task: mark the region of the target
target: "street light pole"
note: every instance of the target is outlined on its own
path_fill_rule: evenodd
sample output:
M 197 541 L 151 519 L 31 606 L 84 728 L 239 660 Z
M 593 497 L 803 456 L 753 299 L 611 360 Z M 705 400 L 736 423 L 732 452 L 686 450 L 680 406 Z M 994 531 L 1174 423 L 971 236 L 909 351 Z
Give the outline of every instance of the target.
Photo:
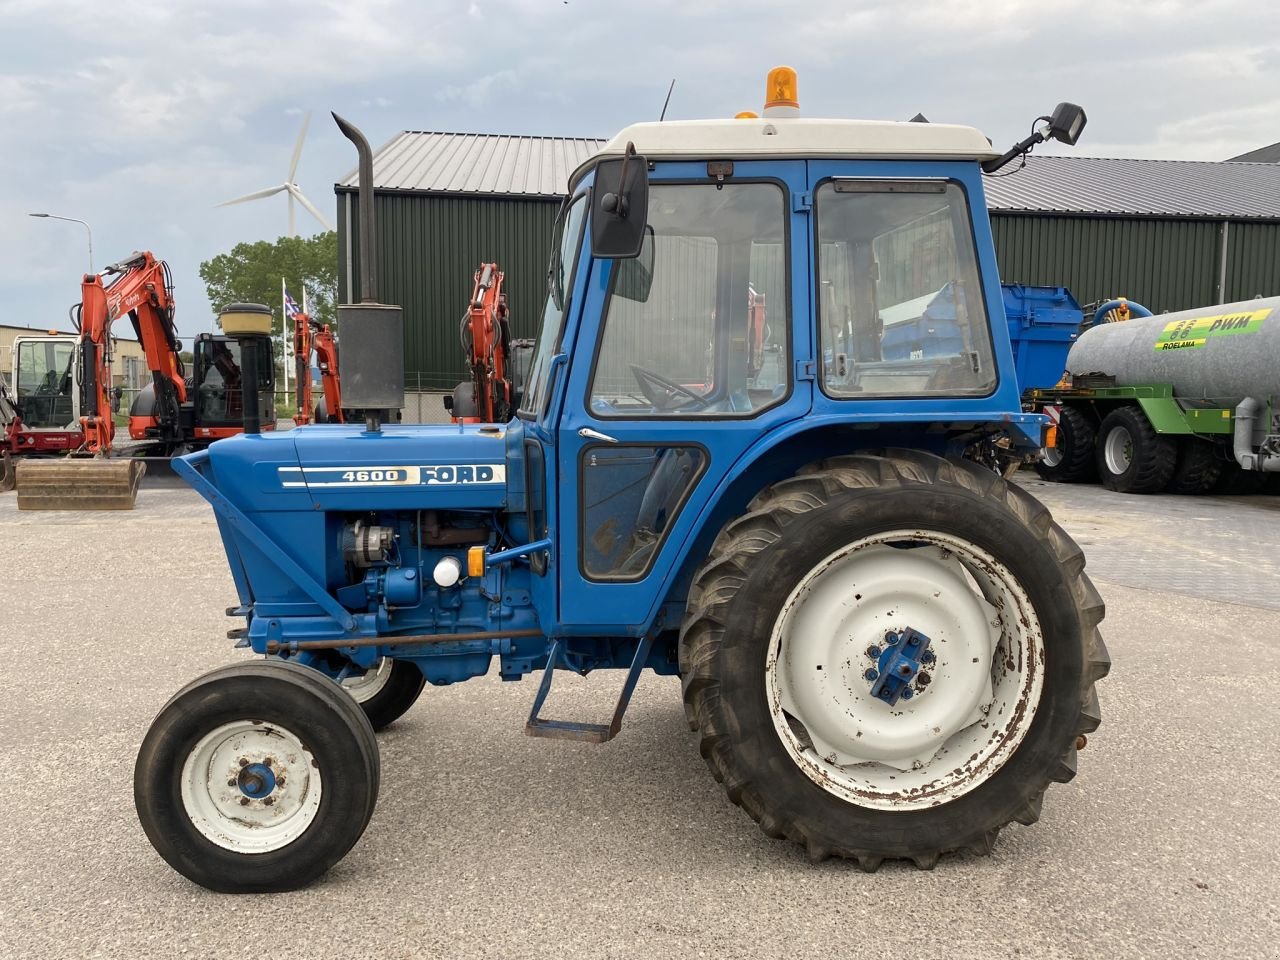
M 37 218 L 46 218 L 78 223 L 85 227 L 88 237 L 89 273 L 94 273 L 93 262 L 92 235 L 89 224 L 83 220 L 44 213 L 30 213 L 29 216 Z

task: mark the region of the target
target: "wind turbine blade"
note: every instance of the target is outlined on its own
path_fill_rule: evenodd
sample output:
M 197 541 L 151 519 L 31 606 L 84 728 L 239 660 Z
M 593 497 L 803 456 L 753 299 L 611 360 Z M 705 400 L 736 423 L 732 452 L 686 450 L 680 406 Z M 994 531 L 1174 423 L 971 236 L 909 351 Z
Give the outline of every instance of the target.
M 291 183 L 295 182 L 295 177 L 311 115 L 309 110 L 305 116 L 297 138 L 291 160 L 287 178 L 287 182 Z
M 291 197 L 296 198 L 301 205 L 328 231 L 335 230 L 331 224 L 311 202 L 304 196 L 300 190 L 290 185 L 289 190 Z
M 216 204 L 219 207 L 261 199 L 274 195 L 288 188 L 285 184 L 261 190 L 233 199 Z

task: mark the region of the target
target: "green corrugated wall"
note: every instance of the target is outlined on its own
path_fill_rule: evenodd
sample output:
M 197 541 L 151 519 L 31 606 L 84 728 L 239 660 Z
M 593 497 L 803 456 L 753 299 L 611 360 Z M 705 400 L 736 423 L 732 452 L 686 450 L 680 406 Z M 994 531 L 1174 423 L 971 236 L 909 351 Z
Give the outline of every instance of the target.
M 1228 232 L 1228 249 L 1226 295 L 1228 301 L 1249 299 L 1259 296 L 1280 296 L 1280 223 L 1246 223 L 1232 222 Z
M 535 337 L 545 296 L 545 274 L 558 200 L 378 193 L 379 297 L 385 302 L 402 304 L 406 312 L 405 366 L 409 388 L 450 388 L 465 375 L 457 329 L 472 289 L 474 271 L 481 261 L 496 260 L 504 271 L 516 337 Z M 1002 281 L 1068 287 L 1082 304 L 1122 294 L 1158 312 L 1220 303 L 1221 222 L 994 213 L 992 224 Z M 1280 223 L 1229 223 L 1225 300 L 1280 295 Z M 356 233 L 358 205 L 353 194 L 338 194 L 340 298 L 346 299 L 347 196 L 351 196 L 351 232 Z M 358 266 L 354 267 L 354 298 L 358 300 Z
M 458 328 L 473 288 L 475 271 L 481 262 L 497 262 L 505 275 L 504 283 L 516 337 L 536 337 L 545 298 L 547 269 L 553 225 L 559 201 L 377 193 L 376 198 L 378 250 L 378 296 L 382 302 L 400 304 L 405 309 L 407 389 L 450 389 L 466 375 Z M 347 302 L 347 245 L 346 194 L 338 194 L 340 302 Z M 353 238 L 358 239 L 358 202 L 352 194 L 350 226 Z M 360 298 L 358 260 L 353 260 L 353 301 Z
M 1280 224 L 1230 222 L 1225 292 L 1220 296 L 1222 222 L 1213 221 L 1165 220 L 1130 218 L 1096 218 L 996 213 L 991 217 L 1002 281 L 1067 286 L 1082 304 L 1115 296 L 1126 296 L 1158 312 L 1180 310 L 1261 295 L 1280 295 Z

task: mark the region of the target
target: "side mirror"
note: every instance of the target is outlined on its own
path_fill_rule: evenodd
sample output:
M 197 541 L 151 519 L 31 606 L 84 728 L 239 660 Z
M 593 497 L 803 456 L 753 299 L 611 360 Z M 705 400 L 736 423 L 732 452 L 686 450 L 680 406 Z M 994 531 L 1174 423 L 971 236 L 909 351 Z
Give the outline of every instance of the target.
M 1087 117 L 1084 110 L 1080 106 L 1067 102 L 1058 103 L 1049 120 L 1047 136 L 1067 145 L 1074 145 L 1077 141 L 1087 122 Z
M 648 166 L 646 158 L 635 153 L 633 144 L 629 143 L 624 157 L 600 161 L 597 165 L 592 193 L 591 226 L 591 249 L 593 257 L 605 259 L 628 259 L 638 257 L 643 247 L 647 217 L 648 185 Z

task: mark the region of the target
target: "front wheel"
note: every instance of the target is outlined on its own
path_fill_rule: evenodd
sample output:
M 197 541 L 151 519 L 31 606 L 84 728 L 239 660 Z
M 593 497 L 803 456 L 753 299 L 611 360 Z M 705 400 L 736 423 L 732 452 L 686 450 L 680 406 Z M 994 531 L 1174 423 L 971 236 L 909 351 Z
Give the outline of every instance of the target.
M 1082 552 L 1028 493 L 971 464 L 907 450 L 826 460 L 762 492 L 743 516 L 723 529 L 691 590 L 680 651 L 686 706 L 701 735 L 701 752 L 735 803 L 746 809 L 768 835 L 800 841 L 813 859 L 843 855 L 872 870 L 885 858 L 906 858 L 930 868 L 942 853 L 963 849 L 986 854 L 1005 823 L 1036 821 L 1047 784 L 1073 777 L 1078 739 L 1100 723 L 1094 682 L 1106 674 L 1110 662 L 1097 630 L 1104 606 L 1085 574 Z
M 375 731 L 381 730 L 402 716 L 416 701 L 424 688 L 425 676 L 413 662 L 381 657 L 376 664 L 360 675 L 342 679 L 341 686 L 361 707 Z
M 180 874 L 208 889 L 224 893 L 279 892 L 306 886 L 342 858 L 359 839 L 372 814 L 378 791 L 379 757 L 370 723 L 352 699 L 331 681 L 309 668 L 276 659 L 233 664 L 205 675 L 178 692 L 161 711 L 144 738 L 134 772 L 135 804 L 143 829 L 156 850 Z

